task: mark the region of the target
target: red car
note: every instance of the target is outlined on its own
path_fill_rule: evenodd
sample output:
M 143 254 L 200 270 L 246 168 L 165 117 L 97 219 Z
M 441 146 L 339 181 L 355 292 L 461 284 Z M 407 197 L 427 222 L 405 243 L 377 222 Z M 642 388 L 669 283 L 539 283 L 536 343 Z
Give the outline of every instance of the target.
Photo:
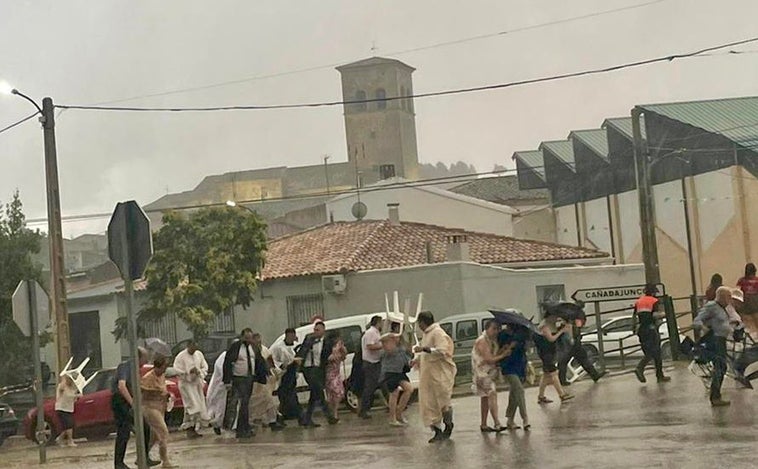
M 75 437 L 104 438 L 116 430 L 114 418 L 111 408 L 112 389 L 116 368 L 108 368 L 97 371 L 95 377 L 85 388 L 83 393 L 75 404 L 74 418 L 75 424 Z M 44 401 L 45 428 L 49 442 L 61 433 L 61 424 L 55 411 L 55 398 Z M 183 418 L 183 403 L 175 379 L 167 379 L 167 389 L 174 399 L 174 406 L 171 412 L 167 414 L 169 425 L 180 423 Z M 37 410 L 35 406 L 25 416 L 23 424 L 25 437 L 35 442 L 36 420 Z M 152 367 L 143 365 L 140 373 L 144 375 Z

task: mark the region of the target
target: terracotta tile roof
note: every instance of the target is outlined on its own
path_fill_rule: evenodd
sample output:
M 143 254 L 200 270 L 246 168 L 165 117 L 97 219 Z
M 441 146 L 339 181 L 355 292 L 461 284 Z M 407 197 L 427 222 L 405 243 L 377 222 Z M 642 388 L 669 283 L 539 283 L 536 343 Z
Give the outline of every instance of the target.
M 528 262 L 608 258 L 608 254 L 595 250 L 534 241 L 520 240 L 503 236 L 465 231 L 417 223 L 403 222 L 399 225 L 394 225 L 387 220 L 379 221 L 366 220 L 357 222 L 335 222 L 273 240 L 269 244 L 262 276 L 263 280 L 311 275 L 320 275 L 411 266 L 426 263 L 426 243 L 431 242 L 432 263 L 445 262 L 448 235 L 465 234 L 469 244 L 471 261 L 483 264 L 506 264 Z

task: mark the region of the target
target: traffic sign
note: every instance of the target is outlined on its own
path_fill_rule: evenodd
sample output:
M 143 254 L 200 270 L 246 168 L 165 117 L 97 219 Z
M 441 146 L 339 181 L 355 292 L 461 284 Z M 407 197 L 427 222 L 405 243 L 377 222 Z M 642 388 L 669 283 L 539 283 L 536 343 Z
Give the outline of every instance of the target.
M 136 280 L 142 277 L 153 253 L 152 238 L 149 219 L 139 205 L 134 200 L 117 204 L 108 226 L 108 247 L 110 259 L 114 262 L 125 279 Z
M 131 380 L 135 383 L 139 382 L 139 363 L 137 345 L 137 334 L 136 315 L 134 311 L 133 288 L 133 281 L 142 277 L 153 252 L 149 219 L 135 201 L 129 201 L 118 203 L 108 226 L 109 257 L 116 265 L 124 278 L 125 301 L 131 368 Z M 147 450 L 144 439 L 144 421 L 142 415 L 142 399 L 140 387 L 136 385 L 132 392 L 134 417 L 134 429 L 137 446 L 137 466 L 141 469 L 147 468 Z
M 581 301 L 586 303 L 593 302 L 602 302 L 619 300 L 636 299 L 644 294 L 645 285 L 631 285 L 633 286 L 604 287 L 589 289 L 582 289 L 575 291 L 571 298 L 577 301 Z M 666 296 L 664 284 L 656 284 L 657 292 L 656 297 Z
M 18 326 L 24 335 L 28 337 L 32 336 L 32 305 L 30 301 L 30 281 L 23 280 L 19 283 L 12 296 L 12 312 L 14 321 Z M 34 285 L 33 286 L 37 318 L 37 323 L 45 328 L 50 322 L 49 299 L 44 289 L 35 281 L 31 281 Z

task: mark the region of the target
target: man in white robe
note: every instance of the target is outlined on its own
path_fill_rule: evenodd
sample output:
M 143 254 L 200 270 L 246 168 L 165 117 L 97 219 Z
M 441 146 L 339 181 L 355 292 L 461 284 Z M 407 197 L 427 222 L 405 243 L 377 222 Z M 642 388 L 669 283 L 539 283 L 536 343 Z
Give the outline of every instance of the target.
M 223 381 L 223 366 L 227 351 L 223 351 L 219 356 L 214 364 L 214 369 L 207 392 L 206 403 L 210 424 L 213 426 L 215 434 L 220 435 L 223 426 L 227 401 L 227 389 Z
M 173 366 L 178 374 L 178 385 L 184 406 L 184 420 L 181 428 L 187 431 L 188 438 L 196 438 L 201 436 L 197 430 L 203 426 L 208 424 L 209 420 L 203 388 L 205 378 L 208 372 L 208 365 L 202 353 L 192 340 L 183 351 L 176 355 Z
M 418 359 L 413 361 L 419 368 L 419 377 L 420 381 L 418 393 L 421 415 L 424 425 L 430 427 L 434 433 L 430 443 L 434 443 L 450 438 L 453 428 L 452 392 L 454 387 L 457 368 L 453 360 L 454 345 L 452 340 L 438 324 L 434 322 L 434 318 L 431 312 L 423 312 L 418 315 L 416 322 L 423 334 L 420 345 L 414 347 L 414 352 L 418 354 Z
M 257 333 L 253 335 L 253 347 L 265 362 L 265 367 L 267 371 L 266 378 L 266 384 L 256 380 L 253 386 L 253 391 L 250 402 L 250 422 L 260 421 L 262 425 L 267 426 L 273 431 L 281 431 L 285 426 L 278 421 L 278 410 L 279 404 L 273 393 L 276 388 L 278 382 L 277 375 L 272 371 L 275 370 L 274 364 L 270 350 L 261 343 L 261 336 Z

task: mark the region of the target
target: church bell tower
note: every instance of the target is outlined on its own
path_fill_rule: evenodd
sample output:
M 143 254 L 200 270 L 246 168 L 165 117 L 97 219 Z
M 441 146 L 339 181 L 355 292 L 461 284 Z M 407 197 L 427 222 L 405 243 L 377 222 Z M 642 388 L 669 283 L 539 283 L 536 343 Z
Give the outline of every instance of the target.
M 374 57 L 345 65 L 336 68 L 341 74 L 343 101 L 356 101 L 344 106 L 345 127 L 349 162 L 361 172 L 364 183 L 395 177 L 413 180 L 418 179 L 418 159 L 414 104 L 412 98 L 402 98 L 413 94 L 412 75 L 415 69 L 398 60 Z

